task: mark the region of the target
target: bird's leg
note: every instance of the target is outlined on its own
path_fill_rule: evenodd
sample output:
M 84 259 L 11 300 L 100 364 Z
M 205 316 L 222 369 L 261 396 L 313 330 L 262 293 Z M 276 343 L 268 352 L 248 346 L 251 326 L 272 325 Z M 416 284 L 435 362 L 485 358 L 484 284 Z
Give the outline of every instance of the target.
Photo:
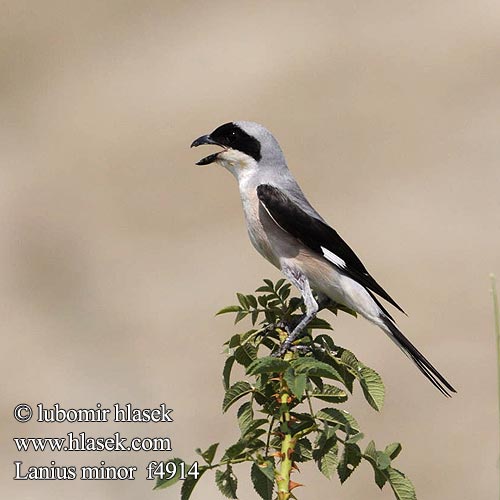
M 285 267 L 281 268 L 285 275 L 300 291 L 306 307 L 306 312 L 292 331 L 288 335 L 286 339 L 281 346 L 278 354 L 281 356 L 285 354 L 290 348 L 292 344 L 300 335 L 306 327 L 309 322 L 314 318 L 319 310 L 319 306 L 312 293 L 309 282 L 306 276 L 299 271 Z

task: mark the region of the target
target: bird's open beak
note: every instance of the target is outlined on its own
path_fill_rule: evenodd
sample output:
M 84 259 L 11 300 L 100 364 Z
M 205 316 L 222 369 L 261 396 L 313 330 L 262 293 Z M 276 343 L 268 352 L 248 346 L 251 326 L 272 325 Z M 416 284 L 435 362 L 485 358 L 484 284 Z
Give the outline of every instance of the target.
M 191 148 L 193 147 L 197 147 L 201 145 L 215 145 L 223 147 L 223 146 L 219 144 L 210 137 L 210 135 L 205 135 L 198 138 L 191 144 Z M 218 152 L 207 156 L 196 162 L 196 166 L 197 165 L 201 166 L 210 164 L 216 161 L 217 157 L 220 152 Z

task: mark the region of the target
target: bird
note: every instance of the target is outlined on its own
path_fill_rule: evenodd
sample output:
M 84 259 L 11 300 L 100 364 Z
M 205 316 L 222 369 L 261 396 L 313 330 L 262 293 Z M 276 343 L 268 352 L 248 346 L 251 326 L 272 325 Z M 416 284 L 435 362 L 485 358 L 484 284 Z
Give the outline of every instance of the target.
M 191 146 L 212 145 L 222 149 L 199 160 L 196 164 L 201 166 L 215 163 L 229 171 L 237 180 L 249 237 L 256 250 L 267 260 L 281 271 L 285 277 L 299 290 L 305 305 L 305 314 L 281 345 L 280 354 L 284 354 L 316 315 L 322 306 L 330 301 L 347 307 L 382 329 L 413 362 L 428 380 L 447 398 L 457 391 L 452 386 L 400 330 L 392 316 L 379 299 L 383 299 L 404 314 L 403 310 L 372 276 L 352 249 L 310 204 L 288 167 L 284 154 L 278 142 L 268 129 L 258 123 L 247 121 L 233 121 L 221 125 L 207 135 L 202 135 L 192 142 Z

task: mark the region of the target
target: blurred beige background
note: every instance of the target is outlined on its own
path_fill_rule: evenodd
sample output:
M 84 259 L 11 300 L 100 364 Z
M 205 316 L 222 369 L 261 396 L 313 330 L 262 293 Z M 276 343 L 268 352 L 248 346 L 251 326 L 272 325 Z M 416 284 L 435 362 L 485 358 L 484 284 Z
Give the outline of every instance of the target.
M 277 278 L 279 274 L 253 251 L 246 235 L 235 182 L 223 169 L 193 167 L 203 152 L 189 149 L 190 141 L 227 121 L 241 119 L 260 121 L 274 132 L 286 153 L 288 162 L 312 202 L 356 250 L 375 276 L 409 313 L 409 318 L 398 315 L 402 329 L 458 388 L 459 395 L 446 401 L 377 328 L 346 316 L 335 320 L 336 339 L 381 373 L 387 386 L 387 402 L 382 414 L 374 413 L 356 393 L 350 406 L 366 433 L 380 445 L 400 439 L 405 447 L 397 463 L 414 481 L 420 499 L 488 499 L 497 496 L 498 461 L 496 372 L 489 272 L 500 274 L 500 3 L 492 1 L 354 2 L 24 1 L 0 2 L 0 306 L 2 314 L 1 498 L 23 499 L 178 499 L 178 489 L 153 493 L 142 469 L 148 461 L 164 458 L 158 453 L 21 454 L 15 451 L 12 436 L 61 436 L 70 431 L 93 435 L 170 436 L 175 455 L 194 460 L 194 448 L 220 440 L 227 445 L 237 434 L 232 415 L 221 415 L 221 343 L 235 330 L 229 318 L 212 316 L 220 307 L 234 302 L 234 291 L 252 292 L 263 277 Z M 12 418 L 12 408 L 19 402 L 81 408 L 129 402 L 138 407 L 153 407 L 164 401 L 174 409 L 174 424 L 19 424 Z M 12 481 L 14 459 L 29 465 L 57 465 L 132 464 L 140 466 L 135 482 Z M 313 465 L 303 467 L 299 499 L 391 499 L 390 489 L 379 491 L 366 464 L 344 485 L 322 478 Z M 211 478 L 204 478 L 192 499 L 220 499 Z M 246 468 L 241 468 L 240 499 L 255 499 Z

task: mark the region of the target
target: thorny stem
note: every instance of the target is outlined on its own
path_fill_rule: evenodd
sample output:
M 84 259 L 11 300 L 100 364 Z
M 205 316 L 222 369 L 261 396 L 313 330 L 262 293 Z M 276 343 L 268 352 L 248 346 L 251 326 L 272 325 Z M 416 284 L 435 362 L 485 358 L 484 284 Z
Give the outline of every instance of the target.
M 280 430 L 283 435 L 280 454 L 281 460 L 281 466 L 276 480 L 279 500 L 287 500 L 291 497 L 290 488 L 290 475 L 292 467 L 292 457 L 297 439 L 292 436 L 289 426 L 290 418 L 290 409 L 289 404 L 291 400 L 291 396 L 282 375 L 280 377 L 280 404 L 281 402 Z M 287 362 L 294 357 L 293 353 L 286 353 L 284 358 Z M 279 331 L 280 337 L 287 336 L 286 332 Z

